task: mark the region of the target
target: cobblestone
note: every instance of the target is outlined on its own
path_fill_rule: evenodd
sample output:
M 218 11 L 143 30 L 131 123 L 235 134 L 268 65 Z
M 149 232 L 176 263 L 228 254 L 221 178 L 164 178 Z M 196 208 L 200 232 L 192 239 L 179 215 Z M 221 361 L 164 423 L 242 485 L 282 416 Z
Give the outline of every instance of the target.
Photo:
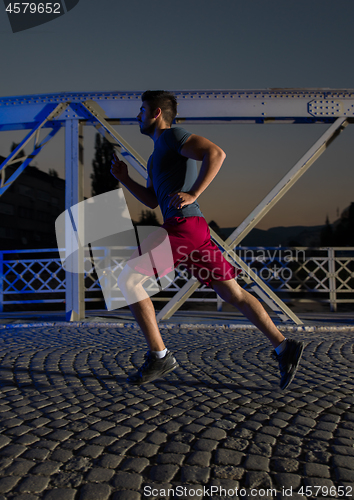
M 274 458 L 276 459 L 271 460 L 271 469 L 278 472 L 283 472 L 285 473 L 297 471 L 299 467 L 299 463 L 297 460 L 284 458 L 280 459 Z
M 215 478 L 226 479 L 233 479 L 237 480 L 241 479 L 245 472 L 243 468 L 236 467 L 232 466 L 215 466 L 213 470 L 213 473 Z
M 44 491 L 48 485 L 50 480 L 47 477 L 43 476 L 31 476 L 23 479 L 20 484 L 18 490 L 21 492 L 23 492 L 40 493 Z
M 0 493 L 6 493 L 12 490 L 12 489 L 21 479 L 21 477 L 17 477 L 13 476 L 11 477 L 7 477 L 0 479 Z
M 324 465 L 313 463 L 309 463 L 304 465 L 304 472 L 306 476 L 313 477 L 329 478 L 330 476 L 330 471 L 329 467 Z
M 245 486 L 251 489 L 268 489 L 272 488 L 272 482 L 271 478 L 269 474 L 263 471 L 247 471 L 245 477 Z
M 279 473 L 275 475 L 275 482 L 282 490 L 283 488 L 296 490 L 300 487 L 301 483 L 301 476 L 295 474 L 287 473 Z
M 164 453 L 157 456 L 156 461 L 161 464 L 177 464 L 181 465 L 185 458 L 185 455 L 181 454 L 169 453 Z
M 111 490 L 110 486 L 106 484 L 94 484 L 90 483 L 85 485 L 81 488 L 79 500 L 98 500 L 96 499 L 104 500 L 108 500 L 110 496 Z
M 114 475 L 112 482 L 112 484 L 115 488 L 130 489 L 134 489 L 138 490 L 139 489 L 142 482 L 142 477 L 138 474 L 134 473 L 130 473 L 119 471 Z
M 210 467 L 204 467 L 204 468 L 193 466 L 189 466 L 187 467 L 182 467 L 181 472 L 181 477 L 182 483 L 191 483 L 204 484 L 208 481 L 210 474 Z
M 63 489 L 57 488 L 47 492 L 44 497 L 44 500 L 74 500 L 77 491 L 72 489 L 67 488 Z
M 109 482 L 112 477 L 113 477 L 114 473 L 115 472 L 111 469 L 104 468 L 94 467 L 88 473 L 85 478 L 88 482 Z
M 220 332 L 211 327 L 163 329 L 163 338 L 181 366 L 163 379 L 140 387 L 126 385 L 126 375 L 143 361 L 144 345 L 138 329 L 125 327 L 63 326 L 2 328 L 0 334 L 3 347 L 0 351 L 0 500 L 142 500 L 144 485 L 175 488 L 179 485 L 197 487 L 221 486 L 225 488 L 275 488 L 280 498 L 287 499 L 282 488 L 297 490 L 302 486 L 340 486 L 354 483 L 353 337 L 352 332 L 322 333 L 299 331 L 294 335 L 308 343 L 298 373 L 289 390 L 279 391 L 277 368 L 270 358 L 271 346 L 259 332 L 224 327 Z
M 269 470 L 269 459 L 258 455 L 247 455 L 244 465 L 244 466 L 246 470 L 267 471 Z
M 127 458 L 122 464 L 120 468 L 122 471 L 133 472 L 141 473 L 150 463 L 148 459 L 144 458 Z
M 179 469 L 180 468 L 176 465 L 170 464 L 162 464 L 154 466 L 153 466 L 150 471 L 150 476 L 151 480 L 160 482 L 171 481 L 177 473 Z
M 215 463 L 217 464 L 230 465 L 239 465 L 244 455 L 243 453 L 237 452 L 232 450 L 224 449 L 218 449 L 215 454 Z

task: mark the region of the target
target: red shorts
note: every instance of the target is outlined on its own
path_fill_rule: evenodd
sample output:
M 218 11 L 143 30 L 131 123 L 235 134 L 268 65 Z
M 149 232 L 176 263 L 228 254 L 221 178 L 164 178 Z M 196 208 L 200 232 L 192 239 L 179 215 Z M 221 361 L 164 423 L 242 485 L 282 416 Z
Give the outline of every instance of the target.
M 194 277 L 198 279 L 201 283 L 209 286 L 212 281 L 224 281 L 233 279 L 242 271 L 232 266 L 223 256 L 219 248 L 211 241 L 209 227 L 203 217 L 195 216 L 191 217 L 173 217 L 166 220 L 162 226 L 165 231 L 158 229 L 144 240 L 137 251 L 133 255 L 128 264 L 142 274 L 151 276 L 156 273 L 160 276 L 164 276 L 174 268 L 180 265 L 188 269 Z M 167 232 L 171 251 L 167 257 L 168 252 L 158 251 L 158 247 L 163 249 L 163 245 L 159 246 Z M 154 271 L 151 271 L 150 258 L 144 265 L 144 255 L 154 256 L 153 263 Z M 140 254 L 139 261 L 132 262 Z

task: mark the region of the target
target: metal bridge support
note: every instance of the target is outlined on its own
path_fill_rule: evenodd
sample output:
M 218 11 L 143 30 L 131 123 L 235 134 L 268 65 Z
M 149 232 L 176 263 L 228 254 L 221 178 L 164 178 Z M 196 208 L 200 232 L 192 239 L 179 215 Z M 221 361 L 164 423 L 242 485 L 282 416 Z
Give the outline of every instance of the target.
M 179 102 L 176 124 L 219 123 L 305 123 L 309 124 L 324 123 L 332 124 L 325 133 L 243 222 L 225 242 L 220 241 L 215 233 L 211 236 L 228 257 L 243 269 L 247 275 L 246 281 L 260 298 L 268 303 L 283 321 L 291 320 L 297 323 L 302 323 L 259 278 L 248 271 L 246 266 L 232 250 L 301 176 L 348 124 L 354 122 L 354 89 L 262 89 L 256 90 L 211 90 L 174 92 Z M 55 134 L 61 127 L 65 126 L 66 158 L 66 207 L 72 217 L 76 205 L 83 199 L 82 133 L 81 124 L 93 125 L 113 143 L 117 144 L 123 157 L 146 179 L 146 163 L 117 132 L 112 126 L 118 124 L 136 124 L 136 116 L 140 104 L 141 92 L 97 92 L 69 93 L 10 97 L 0 97 L 0 131 L 32 129 L 30 133 L 0 166 L 0 197 L 18 177 L 30 161 Z M 83 319 L 84 315 L 84 273 L 78 274 L 67 273 L 66 314 L 69 320 Z M 158 315 L 158 319 L 164 319 L 171 316 L 200 284 L 191 279 Z M 5 169 L 13 160 L 21 149 L 33 136 L 35 144 L 31 154 L 22 159 L 23 163 L 5 183 Z M 83 214 L 76 214 L 71 219 L 71 224 L 66 233 L 66 249 L 68 253 L 77 248 L 78 232 L 83 224 Z M 75 269 L 83 268 L 83 248 L 79 246 L 79 251 L 75 253 Z M 52 132 L 40 143 L 39 130 L 52 127 Z M 336 270 L 332 270 L 333 279 Z M 75 227 L 74 219 L 79 226 Z
M 83 234 L 84 221 L 83 218 L 83 211 L 78 208 L 71 209 L 76 205 L 84 200 L 83 187 L 83 128 L 78 119 L 73 119 L 65 121 L 65 160 L 66 178 L 65 207 L 71 214 L 71 210 L 75 210 L 75 220 L 79 222 L 79 227 L 76 227 L 73 215 L 71 218 L 71 224 L 66 224 L 65 230 L 66 254 L 76 260 L 72 263 L 79 272 L 73 273 L 66 271 L 66 317 L 67 321 L 75 321 L 83 319 L 85 315 L 84 288 L 84 247 L 80 244 L 79 235 Z

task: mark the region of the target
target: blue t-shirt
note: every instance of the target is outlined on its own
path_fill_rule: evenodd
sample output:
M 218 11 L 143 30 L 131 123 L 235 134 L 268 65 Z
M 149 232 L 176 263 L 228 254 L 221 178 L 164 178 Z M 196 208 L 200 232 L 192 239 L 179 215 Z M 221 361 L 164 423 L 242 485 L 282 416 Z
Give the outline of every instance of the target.
M 165 129 L 159 137 L 155 144 L 154 153 L 150 156 L 147 167 L 148 174 L 153 184 L 154 189 L 164 220 L 173 217 L 186 217 L 197 216 L 204 217 L 196 201 L 189 205 L 178 209 L 172 206 L 168 207 L 171 198 L 168 194 L 182 191 L 186 192 L 190 190 L 197 178 L 198 173 L 196 161 L 185 157 L 180 154 L 181 148 L 191 134 L 182 128 L 176 127 L 175 128 Z

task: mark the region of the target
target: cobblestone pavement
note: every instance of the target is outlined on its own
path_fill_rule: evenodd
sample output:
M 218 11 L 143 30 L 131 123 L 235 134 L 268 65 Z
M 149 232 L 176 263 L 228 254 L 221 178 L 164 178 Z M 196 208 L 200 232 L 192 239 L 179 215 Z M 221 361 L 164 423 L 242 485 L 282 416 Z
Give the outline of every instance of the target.
M 281 498 L 353 498 L 354 468 L 354 373 L 353 332 L 299 332 L 293 335 L 305 341 L 306 347 L 297 376 L 288 391 L 279 391 L 277 364 L 270 358 L 271 346 L 260 333 L 250 330 L 202 327 L 190 329 L 171 325 L 161 330 L 168 348 L 173 351 L 181 366 L 162 380 L 139 387 L 130 386 L 125 382 L 127 374 L 143 362 L 144 345 L 140 331 L 132 325 L 98 327 L 86 325 L 6 328 L 0 329 L 0 499 L 97 500 L 236 498 L 235 488 L 239 488 L 239 497 L 264 498 L 264 493 Z

